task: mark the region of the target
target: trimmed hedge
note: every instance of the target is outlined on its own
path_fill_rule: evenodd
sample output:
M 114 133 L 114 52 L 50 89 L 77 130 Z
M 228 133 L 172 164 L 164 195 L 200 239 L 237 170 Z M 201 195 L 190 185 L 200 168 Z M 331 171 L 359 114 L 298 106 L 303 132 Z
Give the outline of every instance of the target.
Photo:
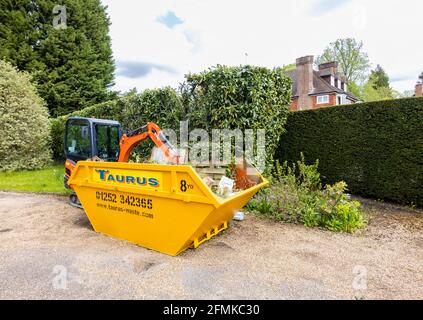
M 401 203 L 413 204 L 423 208 L 423 98 L 409 98 L 403 99 L 383 101 L 305 111 L 292 113 L 289 117 L 286 127 L 286 133 L 282 136 L 277 156 L 281 162 L 287 161 L 292 162 L 298 160 L 302 151 L 307 161 L 312 162 L 319 159 L 319 167 L 325 183 L 332 183 L 342 180 L 346 181 L 350 191 L 354 194 Z
M 186 117 L 190 122 L 190 128 L 201 128 L 206 130 L 210 133 L 214 129 L 238 129 L 242 130 L 249 129 L 255 130 L 266 129 L 266 159 L 267 169 L 271 168 L 278 145 L 279 140 L 289 113 L 289 106 L 291 102 L 291 91 L 292 81 L 280 68 L 272 69 L 247 65 L 241 66 L 228 66 L 218 65 L 205 71 L 195 74 L 186 75 L 186 81 L 181 88 L 182 96 Z

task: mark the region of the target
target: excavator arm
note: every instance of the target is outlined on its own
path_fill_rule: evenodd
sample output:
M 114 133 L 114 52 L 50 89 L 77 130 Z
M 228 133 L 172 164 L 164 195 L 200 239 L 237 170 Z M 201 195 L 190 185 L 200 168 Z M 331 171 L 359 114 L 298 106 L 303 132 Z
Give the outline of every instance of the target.
M 158 148 L 162 151 L 164 155 L 171 163 L 178 164 L 180 163 L 180 157 L 176 149 L 172 145 L 166 138 L 159 126 L 154 123 L 150 122 L 146 125 L 141 127 L 134 130 L 123 135 L 120 141 L 120 151 L 119 155 L 118 162 L 128 162 L 130 156 L 133 150 L 139 143 L 148 138 L 150 138 Z

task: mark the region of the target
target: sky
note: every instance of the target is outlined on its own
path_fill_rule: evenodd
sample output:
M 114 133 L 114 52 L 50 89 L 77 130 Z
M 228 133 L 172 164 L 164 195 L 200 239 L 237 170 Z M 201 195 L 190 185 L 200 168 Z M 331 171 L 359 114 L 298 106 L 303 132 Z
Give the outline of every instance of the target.
M 111 19 L 112 48 L 117 66 L 114 89 L 124 92 L 134 88 L 139 90 L 168 86 L 177 87 L 184 79 L 184 74 L 200 72 L 218 64 L 233 65 L 249 64 L 272 68 L 294 63 L 296 58 L 308 55 L 320 55 L 328 44 L 339 38 L 353 37 L 364 42 L 364 50 L 368 53 L 373 69 L 379 63 L 389 75 L 392 87 L 398 91 L 413 90 L 419 75 L 423 70 L 423 55 L 422 26 L 423 1 L 417 0 L 215 0 L 102 0 Z

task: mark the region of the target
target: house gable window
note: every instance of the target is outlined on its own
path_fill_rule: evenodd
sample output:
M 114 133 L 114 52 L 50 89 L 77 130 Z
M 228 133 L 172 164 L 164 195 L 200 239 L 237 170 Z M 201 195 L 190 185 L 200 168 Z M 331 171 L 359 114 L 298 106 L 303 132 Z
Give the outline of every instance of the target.
M 325 104 L 329 103 L 329 95 L 324 95 L 320 96 L 317 96 L 317 104 Z

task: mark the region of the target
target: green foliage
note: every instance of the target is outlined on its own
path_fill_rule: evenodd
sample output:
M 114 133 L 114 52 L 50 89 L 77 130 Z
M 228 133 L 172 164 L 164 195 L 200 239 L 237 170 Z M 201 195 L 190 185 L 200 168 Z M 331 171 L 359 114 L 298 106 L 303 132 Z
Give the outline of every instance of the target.
M 363 100 L 363 86 L 358 85 L 356 82 L 352 81 L 351 80 L 348 84 L 348 90 L 356 97 L 361 101 Z
M 50 145 L 50 122 L 48 116 L 48 111 L 44 104 L 43 100 L 37 95 L 36 89 L 30 81 L 30 76 L 26 73 L 20 72 L 7 62 L 0 60 L 0 171 L 12 171 L 16 170 L 41 168 L 49 163 L 51 154 Z
M 37 55 L 33 48 L 36 45 L 38 37 L 38 31 L 34 28 L 37 5 L 35 1 L 27 0 L 14 1 L 4 0 L 0 0 L 0 59 L 5 59 L 13 65 L 18 67 L 18 69 L 30 71 L 36 67 Z
M 161 89 L 148 89 L 138 94 L 131 92 L 121 98 L 118 103 L 122 112 L 122 122 L 125 127 L 129 129 L 134 129 L 144 125 L 148 122 L 154 122 L 160 125 L 163 129 L 167 128 L 177 130 L 179 129 L 179 122 L 182 116 L 183 110 L 181 101 L 175 90 L 169 87 L 166 87 Z
M 163 129 L 170 128 L 177 130 L 179 127 L 179 121 L 182 111 L 182 106 L 176 91 L 170 88 L 165 88 L 161 89 L 147 90 L 138 95 L 136 92 L 130 92 L 123 96 L 117 99 L 92 106 L 52 120 L 52 128 L 51 133 L 53 144 L 53 158 L 59 160 L 64 160 L 63 145 L 65 124 L 67 119 L 71 116 L 85 117 L 114 120 L 119 121 L 125 129 L 131 130 L 146 124 L 148 122 L 155 122 L 160 125 Z
M 190 127 L 205 129 L 210 133 L 212 129 L 254 129 L 266 129 L 266 140 L 267 164 L 271 165 L 285 121 L 289 112 L 288 107 L 291 101 L 291 80 L 279 69 L 270 70 L 266 68 L 250 66 L 228 67 L 219 65 L 206 71 L 196 74 L 190 74 L 186 76 L 186 81 L 181 88 L 184 107 L 186 116 L 190 122 Z
M 362 90 L 362 97 L 363 101 L 368 102 L 386 100 L 394 99 L 394 98 L 396 94 L 390 87 L 379 87 L 371 77 L 368 82 L 363 85 Z
M 286 65 L 285 64 L 282 68 L 281 67 L 282 71 L 286 72 L 291 71 L 296 69 L 296 64 L 294 63 Z
M 122 111 L 122 123 L 124 127 L 130 130 L 140 127 L 150 122 L 155 122 L 163 129 L 173 129 L 177 134 L 179 127 L 179 121 L 181 120 L 183 109 L 181 101 L 175 90 L 169 87 L 159 89 L 154 89 L 146 90 L 138 94 L 131 92 L 121 98 L 119 103 Z M 138 162 L 145 161 L 147 157 L 151 155 L 151 151 L 154 144 L 148 140 L 135 148 L 130 160 Z
M 291 167 L 287 165 L 286 161 L 282 167 L 277 162 L 272 180 L 269 187 L 257 195 L 248 205 L 248 209 L 256 213 L 279 220 L 295 223 L 301 223 L 308 227 L 319 227 L 333 231 L 353 232 L 355 230 L 364 226 L 364 221 L 363 216 L 359 208 L 361 203 L 354 201 L 350 201 L 349 195 L 345 194 L 346 188 L 346 182 L 339 182 L 333 185 L 327 185 L 322 191 L 320 175 L 318 171 L 318 161 L 311 165 L 307 165 L 303 158 Z
M 362 41 L 359 42 L 352 38 L 346 38 L 344 39 L 339 39 L 329 45 L 324 51 L 322 55 L 316 58 L 316 64 L 318 65 L 322 63 L 334 61 L 338 61 L 338 67 L 340 72 L 347 77 L 348 81 L 360 82 L 364 80 L 370 67 L 370 61 L 366 52 L 363 51 L 364 45 Z
M 383 68 L 379 65 L 377 65 L 376 69 L 371 71 L 369 78 L 372 82 L 374 90 L 375 89 L 384 88 L 390 88 L 389 77 Z
M 286 126 L 287 132 L 282 137 L 277 157 L 282 161 L 296 161 L 300 152 L 304 152 L 307 159 L 319 159 L 320 171 L 326 183 L 333 183 L 341 180 L 346 181 L 352 193 L 379 199 L 423 206 L 423 98 L 408 98 L 328 108 L 292 113 L 288 119 Z
M 374 75 L 369 77 L 369 80 L 362 85 L 359 85 L 353 82 L 350 82 L 349 85 L 350 92 L 352 93 L 362 101 L 367 102 L 379 101 L 384 100 L 389 100 L 393 99 L 410 97 L 414 95 L 414 91 L 408 92 L 400 93 L 388 86 L 380 86 L 381 80 L 378 85 L 376 82 L 377 80 L 376 75 Z
M 107 89 L 112 84 L 114 68 L 110 38 L 108 34 L 110 22 L 104 6 L 97 0 L 64 0 L 58 4 L 66 6 L 67 16 L 67 29 L 54 29 L 53 22 L 55 16 L 52 12 L 54 7 L 58 5 L 57 1 L 49 0 L 32 1 L 28 0 L 16 1 L 0 0 L 0 56 L 19 68 L 32 73 L 37 84 L 39 93 L 46 102 L 52 116 L 63 115 L 106 100 L 111 97 Z
M 393 90 L 390 86 L 389 77 L 381 66 L 377 65 L 376 69 L 372 70 L 368 80 L 361 88 L 361 96 L 363 101 L 368 102 L 384 100 L 388 100 L 396 98 L 400 96 L 400 94 Z
M 207 130 L 210 134 L 212 129 L 266 129 L 268 164 L 272 163 L 273 155 L 278 145 L 278 141 L 289 111 L 288 106 L 290 102 L 291 80 L 278 69 L 274 70 L 249 66 L 243 67 L 227 67 L 219 66 L 208 71 L 195 75 L 187 75 L 187 81 L 182 86 L 182 99 L 174 89 L 168 87 L 162 89 L 146 90 L 139 94 L 132 91 L 112 101 L 91 107 L 53 120 L 52 138 L 54 142 L 54 159 L 63 159 L 63 142 L 64 124 L 69 116 L 95 117 L 99 118 L 114 119 L 120 121 L 124 128 L 133 129 L 144 125 L 148 122 L 155 122 L 165 129 L 172 129 L 178 132 L 179 126 L 179 121 L 186 119 L 190 120 L 190 129 L 198 128 Z M 135 152 L 145 156 L 144 148 L 142 147 Z

